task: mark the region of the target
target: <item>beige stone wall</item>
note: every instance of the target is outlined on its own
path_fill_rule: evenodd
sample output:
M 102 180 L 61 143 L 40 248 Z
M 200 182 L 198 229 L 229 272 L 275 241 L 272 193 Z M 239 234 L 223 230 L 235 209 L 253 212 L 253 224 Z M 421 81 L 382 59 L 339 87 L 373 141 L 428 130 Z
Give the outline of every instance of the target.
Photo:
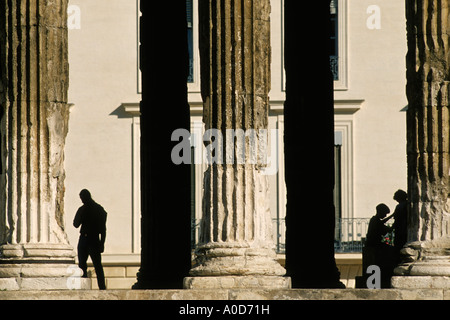
M 106 287 L 108 290 L 119 289 L 131 289 L 136 282 L 136 275 L 139 270 L 139 265 L 137 264 L 132 265 L 124 264 L 104 264 L 104 270 L 106 283 Z M 92 279 L 92 289 L 98 289 L 98 286 L 95 271 L 92 264 L 88 264 L 88 277 Z
M 132 138 L 133 118 L 122 109 L 120 104 L 140 101 L 140 96 L 137 92 L 137 62 L 136 3 L 128 0 L 70 0 L 69 5 L 79 9 L 80 15 L 79 29 L 69 23 L 69 58 L 70 70 L 69 103 L 72 103 L 65 156 L 66 182 L 65 206 L 67 230 L 71 244 L 76 247 L 79 231 L 71 226 L 77 208 L 81 205 L 78 194 L 83 187 L 89 189 L 94 199 L 102 205 L 108 213 L 105 254 L 133 254 L 133 246 L 132 210 L 133 182 L 132 170 L 133 152 Z M 76 13 L 69 12 L 69 18 L 76 19 Z
M 405 89 L 406 83 L 405 65 L 406 45 L 406 20 L 404 10 L 404 2 L 385 0 L 375 1 L 363 0 L 359 1 L 348 1 L 347 45 L 348 49 L 348 89 L 335 91 L 335 100 L 362 99 L 361 108 L 352 115 L 336 114 L 336 121 L 344 118 L 353 120 L 353 171 L 354 175 L 353 196 L 354 205 L 353 212 L 354 217 L 369 217 L 373 215 L 377 204 L 384 201 L 393 210 L 397 204 L 392 198 L 395 191 L 400 188 L 406 190 L 406 115 L 405 108 L 407 104 Z
M 355 277 L 360 276 L 364 273 L 362 269 L 362 254 L 339 254 L 335 256 L 338 269 L 339 269 L 341 282 L 345 284 L 346 288 L 355 288 L 356 283 L 355 281 Z

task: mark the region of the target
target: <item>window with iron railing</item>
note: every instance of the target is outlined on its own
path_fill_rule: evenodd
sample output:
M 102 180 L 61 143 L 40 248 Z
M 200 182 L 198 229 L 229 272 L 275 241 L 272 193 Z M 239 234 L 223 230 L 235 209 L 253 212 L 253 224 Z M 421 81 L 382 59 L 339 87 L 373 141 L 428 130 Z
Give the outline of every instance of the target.
M 370 220 L 370 218 L 339 218 L 335 226 L 335 232 L 338 236 L 335 239 L 334 247 L 336 253 L 362 252 Z

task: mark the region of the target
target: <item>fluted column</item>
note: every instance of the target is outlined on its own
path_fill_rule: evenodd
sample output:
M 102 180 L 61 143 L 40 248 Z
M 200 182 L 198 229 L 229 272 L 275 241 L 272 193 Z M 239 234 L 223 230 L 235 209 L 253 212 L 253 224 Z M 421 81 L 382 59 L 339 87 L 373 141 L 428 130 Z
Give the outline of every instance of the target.
M 449 168 L 449 90 L 450 70 L 449 31 L 450 25 L 448 19 L 450 2 L 446 0 L 412 0 L 406 2 L 408 41 L 407 70 L 407 94 L 409 103 L 407 116 L 408 160 L 408 194 L 409 200 L 408 243 L 402 251 L 403 263 L 395 270 L 395 274 L 409 277 L 393 277 L 394 287 L 407 287 L 412 285 L 431 287 L 450 287 L 450 282 L 446 277 L 450 276 L 450 249 Z
M 64 228 L 64 147 L 69 118 L 67 101 L 68 75 L 67 0 L 51 1 L 47 0 L 25 1 L 14 0 L 10 1 L 0 0 L 0 103 L 1 111 L 0 134 L 1 164 L 0 187 L 0 279 L 0 285 L 8 289 L 21 289 L 36 285 L 36 287 L 68 289 L 65 277 L 71 277 L 78 270 L 74 264 L 74 252 L 68 241 Z M 33 279 L 41 277 L 47 279 L 44 281 Z
M 197 264 L 190 272 L 192 277 L 185 279 L 185 286 L 189 288 L 228 287 L 288 287 L 290 278 L 284 278 L 285 270 L 277 263 L 272 238 L 267 177 L 264 173 L 267 141 L 270 80 L 270 0 L 241 0 L 221 1 L 199 0 L 202 96 L 204 103 L 204 120 L 206 131 L 204 138 L 209 162 L 204 179 L 203 215 L 200 244 L 197 253 Z

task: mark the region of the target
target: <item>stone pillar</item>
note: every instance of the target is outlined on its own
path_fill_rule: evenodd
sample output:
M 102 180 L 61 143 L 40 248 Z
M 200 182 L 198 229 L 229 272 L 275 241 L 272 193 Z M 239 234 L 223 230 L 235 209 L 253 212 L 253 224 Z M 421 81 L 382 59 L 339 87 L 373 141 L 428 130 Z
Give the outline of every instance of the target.
M 283 277 L 285 271 L 276 260 L 272 237 L 267 178 L 264 174 L 265 141 L 268 125 L 270 78 L 270 0 L 252 0 L 213 1 L 199 0 L 202 96 L 204 103 L 204 121 L 207 132 L 204 138 L 209 161 L 204 180 L 203 216 L 201 228 L 201 242 L 197 251 L 197 263 L 190 271 L 191 277 L 185 279 L 185 288 L 250 288 L 290 287 L 290 278 Z
M 140 105 L 141 153 L 141 264 L 134 289 L 181 289 L 191 267 L 191 237 L 190 166 L 186 164 L 176 164 L 171 160 L 172 149 L 180 142 L 172 140 L 172 135 L 176 130 L 183 129 L 188 132 L 190 128 L 190 112 L 187 97 L 188 57 L 186 7 L 186 1 L 153 1 L 143 0 L 139 2 L 142 15 L 140 23 L 141 27 L 140 42 L 142 81 L 142 100 Z
M 333 78 L 330 66 L 330 1 L 309 1 L 285 0 L 284 16 L 285 20 L 285 48 L 286 98 L 284 106 L 284 126 L 285 178 L 287 193 L 286 220 L 286 269 L 294 288 L 343 288 L 334 256 L 335 212 L 333 195 L 334 181 L 334 111 Z
M 68 128 L 68 107 L 67 103 L 68 77 L 67 0 L 51 1 L 46 0 L 26 1 L 12 1 L 0 0 L 0 101 L 1 113 L 0 132 L 1 164 L 0 189 L 0 289 L 14 290 L 21 289 L 63 289 L 86 288 L 89 283 L 80 277 L 81 271 L 75 264 L 73 247 L 69 244 L 64 228 L 64 168 L 63 164 L 65 139 Z
M 407 117 L 408 187 L 409 207 L 408 230 L 408 244 L 401 250 L 403 261 L 394 271 L 396 275 L 392 280 L 392 285 L 397 288 L 428 287 L 450 287 L 450 244 L 449 159 L 449 103 L 450 57 L 448 32 L 450 27 L 448 19 L 450 0 L 414 0 L 406 2 L 408 42 L 407 67 L 407 95 L 409 103 Z

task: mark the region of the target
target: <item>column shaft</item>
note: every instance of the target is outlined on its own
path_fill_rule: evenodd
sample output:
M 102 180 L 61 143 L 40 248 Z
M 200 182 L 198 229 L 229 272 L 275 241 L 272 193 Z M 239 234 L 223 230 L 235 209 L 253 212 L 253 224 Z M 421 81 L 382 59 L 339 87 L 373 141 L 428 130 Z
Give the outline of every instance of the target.
M 208 4 L 209 15 L 202 16 L 209 21 L 203 21 L 202 27 L 212 24 L 212 30 L 204 30 L 202 37 L 202 73 L 204 105 L 204 120 L 206 130 L 217 129 L 221 140 L 211 165 L 206 172 L 205 189 L 205 218 L 203 222 L 203 242 L 236 241 L 254 241 L 261 237 L 266 238 L 266 230 L 259 230 L 265 234 L 259 234 L 255 228 L 259 219 L 269 219 L 266 203 L 267 187 L 266 177 L 261 174 L 257 164 L 250 163 L 257 158 L 257 148 L 251 148 L 250 140 L 254 140 L 255 146 L 259 140 L 259 129 L 267 129 L 269 101 L 268 94 L 270 87 L 269 4 L 263 7 L 257 2 L 234 1 L 222 2 L 214 1 Z M 260 12 L 261 17 L 253 16 L 254 12 Z M 266 211 L 261 214 L 256 214 L 257 209 Z M 269 221 L 261 221 L 265 225 L 270 225 Z
M 286 219 L 286 270 L 292 281 L 292 286 L 298 288 L 343 288 L 334 256 L 335 212 L 333 194 L 334 182 L 334 117 L 333 78 L 330 66 L 330 1 L 307 1 L 285 0 L 285 49 L 286 97 L 284 108 L 284 125 L 285 175 L 287 194 Z
M 186 286 L 191 287 L 287 286 L 288 281 L 281 277 L 286 271 L 276 262 L 272 236 L 267 177 L 264 173 L 268 122 L 270 78 L 270 0 L 249 0 L 216 1 L 200 0 L 200 41 L 202 92 L 204 104 L 204 121 L 207 132 L 205 144 L 209 161 L 204 180 L 203 218 L 201 228 L 201 243 L 197 252 L 197 264 L 190 272 L 192 276 L 201 277 L 187 279 Z
M 406 1 L 408 41 L 407 68 L 407 93 L 408 101 L 407 126 L 408 178 L 408 195 L 410 203 L 408 225 L 408 244 L 402 251 L 404 262 L 394 272 L 399 275 L 426 277 L 419 281 L 427 282 L 426 287 L 431 283 L 427 276 L 450 276 L 450 257 L 447 252 L 450 245 L 449 228 L 450 217 L 448 196 L 449 192 L 449 103 L 448 99 L 449 95 L 450 65 L 448 27 L 449 1 L 427 0 Z M 404 285 L 405 278 L 397 277 L 393 279 L 394 286 L 400 287 Z
M 0 183 L 0 276 L 0 287 L 9 281 L 8 289 L 32 286 L 34 282 L 28 278 L 42 277 L 69 276 L 75 272 L 73 248 L 69 244 L 64 228 L 63 214 L 64 180 L 65 175 L 63 163 L 65 138 L 68 130 L 68 107 L 67 102 L 68 80 L 67 0 L 51 1 L 46 0 L 26 1 L 12 0 L 12 1 L 0 0 L 0 106 L 1 110 L 0 133 L 1 168 Z M 37 283 L 54 289 L 53 283 L 68 289 L 64 280 Z
M 141 145 L 141 265 L 134 289 L 178 289 L 183 287 L 183 279 L 188 275 L 191 264 L 191 239 L 190 166 L 186 164 L 176 165 L 171 158 L 171 151 L 178 142 L 171 141 L 173 132 L 179 129 L 190 130 L 189 106 L 187 100 L 188 57 L 187 36 L 186 1 L 146 1 L 142 0 L 140 4 L 142 12 L 140 42 L 142 81 L 142 98 L 140 110 Z
M 0 209 L 1 225 L 1 242 L 13 244 L 20 243 L 68 243 L 63 228 L 63 190 L 62 186 L 64 178 L 63 157 L 63 148 L 68 126 L 68 109 L 67 102 L 68 76 L 66 12 L 67 1 L 58 1 L 51 6 L 45 1 L 34 1 L 29 4 L 22 1 L 0 1 L 2 19 L 0 29 L 1 45 L 1 106 L 2 110 L 1 125 L 1 153 L 2 167 L 0 200 L 2 205 Z
M 442 1 L 425 0 L 408 2 L 407 12 L 408 16 L 408 50 L 407 71 L 408 81 L 407 88 L 408 102 L 408 157 L 409 179 L 409 194 L 411 205 L 409 241 L 425 241 L 436 240 L 447 236 L 449 214 L 445 207 L 447 203 L 449 188 L 449 107 L 448 98 L 450 77 L 449 70 L 449 47 L 447 31 L 448 25 L 447 19 L 449 1 Z

